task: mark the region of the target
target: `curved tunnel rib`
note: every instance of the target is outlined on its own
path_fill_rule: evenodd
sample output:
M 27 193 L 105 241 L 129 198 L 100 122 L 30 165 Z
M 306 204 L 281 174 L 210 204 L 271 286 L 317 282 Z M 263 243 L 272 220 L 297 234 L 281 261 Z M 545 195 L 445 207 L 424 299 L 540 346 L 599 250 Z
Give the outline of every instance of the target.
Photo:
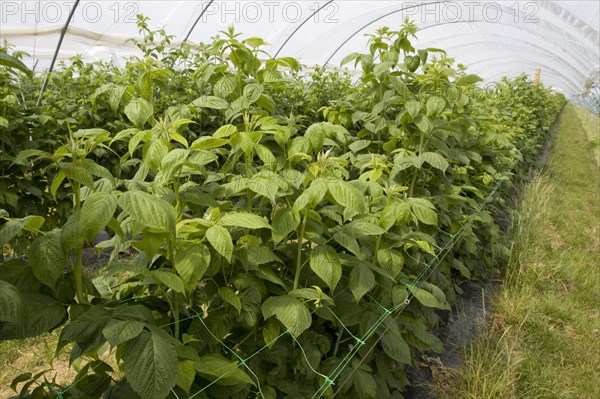
M 77 8 L 81 0 L 76 0 L 72 8 L 71 9 L 66 22 L 62 30 L 54 53 L 48 70 L 44 81 L 41 88 L 36 104 L 37 106 L 41 105 L 41 100 L 43 93 L 44 93 L 48 83 L 50 75 L 51 74 L 61 47 L 68 28 L 70 23 Z
M 307 22 L 323 9 L 334 1 L 335 0 L 328 0 L 324 5 L 320 7 L 302 22 L 296 27 L 292 33 L 288 36 L 280 47 L 276 52 L 273 57 L 273 58 L 277 58 L 277 57 L 282 50 L 283 48 L 291 39 L 306 23 Z
M 192 26 L 182 41 L 182 44 L 187 42 L 191 34 L 195 28 L 210 6 L 213 4 L 214 0 L 210 0 L 203 9 L 197 18 L 194 22 Z

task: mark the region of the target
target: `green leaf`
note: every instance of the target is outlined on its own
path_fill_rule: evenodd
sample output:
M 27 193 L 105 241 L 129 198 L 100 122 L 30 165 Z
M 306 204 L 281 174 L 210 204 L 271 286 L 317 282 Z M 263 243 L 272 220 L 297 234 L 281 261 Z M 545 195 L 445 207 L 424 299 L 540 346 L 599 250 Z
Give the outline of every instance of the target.
M 397 64 L 399 59 L 399 55 L 397 51 L 393 50 L 389 51 L 385 51 L 381 56 L 381 60 L 386 62 L 390 62 L 393 65 Z
M 175 210 L 172 205 L 165 201 L 155 197 L 150 194 L 139 191 L 128 191 L 120 195 L 118 202 L 119 206 L 138 223 L 156 232 L 166 232 L 175 235 L 175 227 L 176 219 Z
M 356 214 L 362 214 L 367 212 L 367 208 L 363 193 L 348 183 L 340 180 L 335 182 L 327 183 L 327 187 L 333 198 L 337 202 L 341 205 L 349 209 Z
M 264 341 L 266 345 L 270 348 L 272 348 L 276 341 L 281 335 L 281 324 L 274 319 L 268 319 L 267 323 L 262 332 Z
M 145 99 L 141 98 L 134 98 L 126 105 L 124 111 L 129 120 L 141 129 L 145 124 L 148 120 L 154 113 L 154 108 L 152 104 Z
M 160 169 L 161 167 L 162 174 L 164 181 L 168 181 L 177 176 L 184 164 L 188 157 L 189 153 L 187 149 L 176 148 L 167 153 L 165 157 L 162 159 Z
M 379 226 L 375 224 L 360 220 L 358 221 L 354 221 L 345 227 L 349 232 L 351 234 L 356 237 L 363 236 L 375 236 L 385 234 L 386 230 Z
M 192 291 L 205 274 L 210 262 L 210 252 L 206 246 L 200 243 L 191 241 L 185 242 L 179 241 L 177 249 L 174 258 L 174 266 L 178 273 L 181 277 L 188 291 Z
M 269 247 L 263 246 L 254 245 L 249 248 L 246 253 L 248 261 L 251 265 L 261 265 L 275 262 L 279 263 L 283 263 L 279 257 L 277 257 Z
M 16 69 L 20 71 L 25 73 L 27 76 L 32 77 L 33 73 L 25 64 L 18 59 L 10 55 L 3 51 L 0 51 L 0 64 L 9 68 Z
M 455 81 L 456 84 L 460 86 L 472 85 L 479 82 L 483 81 L 483 79 L 477 75 L 473 74 L 468 74 L 463 76 L 462 76 Z
M 27 322 L 28 314 L 28 308 L 25 302 L 25 299 L 17 287 L 0 279 L 0 321 L 10 323 L 24 327 Z
M 203 136 L 194 141 L 189 149 L 195 151 L 213 148 L 217 148 L 221 147 L 226 144 L 230 141 L 228 139 L 212 137 L 208 136 Z
M 23 335 L 13 337 L 20 338 L 35 337 L 52 330 L 65 321 L 67 314 L 65 306 L 52 297 L 36 292 L 23 292 L 26 304 L 29 309 L 29 316 L 27 325 Z M 11 338 L 5 332 L 0 330 L 0 337 Z
M 144 323 L 134 320 L 114 320 L 107 325 L 102 331 L 102 333 L 105 338 L 113 348 L 118 346 L 139 336 L 144 328 Z
M 412 364 L 412 358 L 410 348 L 404 339 L 399 334 L 389 331 L 382 336 L 381 344 L 384 351 L 389 357 L 398 362 L 406 364 Z
M 418 115 L 421 108 L 421 103 L 415 100 L 410 100 L 406 102 L 405 107 L 407 111 L 410 115 L 413 119 L 414 118 Z
M 91 138 L 97 136 L 104 135 L 107 139 L 110 135 L 110 134 L 107 130 L 98 128 L 93 128 L 89 129 L 80 129 L 76 131 L 73 133 L 73 137 L 78 138 Z
M 351 235 L 347 230 L 343 229 L 333 234 L 334 240 L 357 256 L 361 255 L 361 250 L 356 238 L 352 235 Z
M 449 167 L 449 164 L 445 158 L 441 155 L 437 153 L 433 152 L 425 152 L 419 155 L 422 161 L 427 163 L 433 167 L 443 172 Z
M 158 270 L 153 270 L 149 272 L 149 276 L 176 292 L 181 293 L 185 293 L 185 289 L 184 284 L 182 280 L 178 275 L 173 272 L 166 269 L 160 269 Z
M 340 64 L 340 66 L 342 66 L 350 62 L 358 59 L 361 55 L 361 54 L 357 52 L 353 52 L 345 56 L 342 60 Z
M 50 188 L 50 192 L 53 198 L 56 199 L 56 195 L 58 190 L 61 186 L 63 182 L 66 177 L 64 173 L 63 172 L 59 170 L 56 174 L 51 184 Z
M 399 78 L 393 75 L 388 75 L 388 78 L 390 81 L 391 86 L 393 87 L 397 94 L 403 98 L 406 98 L 410 96 L 410 91 L 407 85 Z
M 94 184 L 92 175 L 89 170 L 82 166 L 70 163 L 60 163 L 60 171 L 68 178 L 82 185 L 92 188 Z
M 203 96 L 193 101 L 193 105 L 197 106 L 197 107 L 213 109 L 218 110 L 223 110 L 229 108 L 229 103 L 225 100 L 221 98 L 214 96 Z
M 3 339 L 21 339 L 31 337 L 36 337 L 44 333 L 51 331 L 66 320 L 67 313 L 65 307 L 55 299 L 46 295 L 30 291 L 24 292 L 22 287 L 18 287 L 23 296 L 25 311 L 24 318 L 18 324 L 10 323 L 4 324 L 0 323 L 0 336 Z M 35 280 L 28 272 L 26 278 L 31 278 Z M 0 299 L 0 307 L 2 302 Z
M 20 220 L 10 220 L 0 227 L 0 247 L 6 244 L 21 232 L 23 228 L 24 223 Z
M 43 236 L 38 238 L 31 243 L 28 249 L 28 253 L 31 267 L 36 278 L 41 282 L 51 288 L 54 288 L 56 282 L 63 274 L 67 263 L 67 259 L 60 242 L 60 231 L 55 230 Z
M 270 169 L 275 168 L 277 165 L 277 160 L 271 151 L 265 146 L 261 144 L 257 144 L 255 147 L 255 151 L 256 153 L 264 164 L 264 165 Z
M 40 229 L 45 222 L 45 219 L 41 216 L 37 216 L 31 215 L 25 217 L 21 219 L 24 223 L 23 228 L 29 232 L 38 233 Z
M 262 267 L 264 268 L 258 268 L 255 272 L 258 277 L 262 279 L 273 283 L 277 285 L 278 285 L 286 290 L 288 290 L 287 286 L 278 276 L 272 269 L 267 267 Z
M 369 72 L 371 71 L 373 66 L 374 58 L 372 54 L 361 54 L 360 60 L 361 62 L 361 66 L 363 71 Z
M 371 140 L 357 140 L 349 145 L 348 148 L 354 153 L 366 148 L 371 144 Z
M 214 225 L 206 231 L 206 237 L 209 242 L 218 253 L 230 262 L 232 258 L 233 252 L 233 245 L 231 236 L 228 230 L 222 226 L 218 225 Z
M 374 275 L 370 268 L 361 263 L 354 265 L 349 277 L 349 287 L 356 301 L 359 302 L 362 297 L 375 285 L 375 280 Z
M 389 74 L 390 69 L 392 69 L 394 65 L 394 63 L 390 61 L 385 61 L 383 59 L 381 60 L 385 62 L 377 63 L 373 69 L 373 72 L 378 79 L 383 80 L 381 75 L 388 74 Z
M 178 374 L 177 381 L 176 385 L 185 391 L 189 396 L 191 387 L 195 379 L 196 375 L 196 369 L 194 360 L 179 360 L 178 367 Z
M 252 159 L 253 157 L 254 151 L 256 144 L 255 140 L 252 135 L 246 132 L 242 132 L 238 134 L 239 141 L 239 145 L 242 150 L 247 158 Z
M 385 207 L 382 211 L 380 218 L 380 224 L 384 229 L 389 230 L 394 224 L 399 223 L 403 224 L 409 222 L 411 219 L 411 209 L 409 204 L 405 202 L 393 202 Z
M 342 267 L 336 251 L 331 247 L 327 245 L 320 245 L 310 251 L 310 267 L 328 286 L 333 293 L 342 275 Z
M 125 374 L 128 382 L 136 393 L 142 398 L 153 399 L 164 399 L 175 385 L 177 381 L 178 373 L 178 365 L 177 354 L 172 344 L 164 338 L 161 334 L 153 333 L 145 330 L 133 340 L 127 343 L 123 355 Z
M 33 375 L 31 372 L 27 372 L 21 374 L 12 380 L 10 387 L 10 388 L 16 392 L 17 392 L 17 386 L 21 383 L 27 381 L 32 380 Z
M 408 298 L 408 291 L 405 286 L 395 285 L 392 289 L 392 300 L 394 307 L 405 305 Z
M 60 234 L 60 241 L 63 252 L 68 255 L 73 251 L 83 247 L 85 241 L 85 237 L 82 226 L 81 219 L 81 209 L 75 209 L 66 221 Z
M 255 193 L 267 198 L 272 202 L 270 203 L 275 203 L 277 194 L 279 189 L 279 185 L 272 179 L 270 179 L 265 176 L 255 175 L 248 182 L 248 188 Z M 254 147 L 258 149 L 258 146 Z
M 255 229 L 264 228 L 271 229 L 271 226 L 267 223 L 265 219 L 257 215 L 249 213 L 237 212 L 231 212 L 233 213 L 228 213 L 222 216 L 218 223 L 218 224 L 229 227 L 239 227 L 251 229 Z
M 324 123 L 315 123 L 309 126 L 306 130 L 304 137 L 308 139 L 314 151 L 318 151 L 323 147 L 324 140 L 327 136 L 327 132 L 324 127 Z
M 414 122 L 419 129 L 426 134 L 430 134 L 433 130 L 434 126 L 430 119 L 426 116 L 422 114 L 420 114 L 415 117 L 414 118 Z
M 21 151 L 20 151 L 16 158 L 14 159 L 14 163 L 20 165 L 26 165 L 28 160 L 33 157 L 44 158 L 51 158 L 50 154 L 44 151 L 33 149 L 29 149 Z
M 236 77 L 232 76 L 225 76 L 220 79 L 217 82 L 214 86 L 214 92 L 218 97 L 225 98 L 235 90 L 237 86 L 237 81 Z
M 423 305 L 427 307 L 433 308 L 437 308 L 447 310 L 451 309 L 448 304 L 440 302 L 433 294 L 426 290 L 418 287 L 408 285 L 409 289 L 416 299 Z
M 283 240 L 290 233 L 296 229 L 300 223 L 300 219 L 297 213 L 293 212 L 291 208 L 287 207 L 279 210 L 277 212 L 274 216 L 272 222 L 272 235 L 274 243 L 276 244 Z
M 114 215 L 117 207 L 117 199 L 114 193 L 110 192 L 98 192 L 90 195 L 85 201 L 81 209 L 81 217 L 80 222 L 85 238 L 90 243 L 102 229 L 104 229 Z
M 161 232 L 153 232 L 147 229 L 145 229 L 141 240 L 132 242 L 132 246 L 137 250 L 144 253 L 148 259 L 152 259 L 159 251 L 165 242 L 166 234 Z
M 316 304 L 326 304 L 331 306 L 335 305 L 332 299 L 328 295 L 324 294 L 320 287 L 314 285 L 313 288 L 301 288 L 290 291 L 288 295 L 295 298 L 304 299 L 308 301 L 315 301 Z
M 167 155 L 168 151 L 168 145 L 165 139 L 158 139 L 152 140 L 144 144 L 143 151 L 144 154 L 143 159 L 145 163 L 152 171 L 157 172 L 159 169 L 163 160 Z
M 256 385 L 247 373 L 243 371 L 239 362 L 230 360 L 215 354 L 210 354 L 201 357 L 199 360 L 195 361 L 195 366 L 197 371 L 202 374 L 212 377 L 216 384 L 229 386 L 233 385 L 246 384 Z
M 381 268 L 387 272 L 392 278 L 396 278 L 400 273 L 404 264 L 404 259 L 402 255 L 398 252 L 392 249 L 387 248 L 383 248 L 378 250 L 377 255 L 377 262 Z
M 219 296 L 225 301 L 234 307 L 240 315 L 242 305 L 239 297 L 231 288 L 227 287 L 219 287 L 218 292 Z
M 308 188 L 303 191 L 301 195 L 296 198 L 293 207 L 293 212 L 299 213 L 306 208 L 314 208 L 324 197 L 327 192 L 327 185 L 319 179 L 319 181 L 315 180 Z
M 37 233 L 46 220 L 40 216 L 35 216 L 31 215 L 20 219 L 16 219 L 10 220 L 0 227 L 0 247 L 7 243 L 24 230 L 32 232 Z
M 438 225 L 438 216 L 435 208 L 432 203 L 425 199 L 421 198 L 408 198 L 407 201 L 410 205 L 411 209 L 415 216 L 418 221 L 430 225 Z
M 446 95 L 446 99 L 450 104 L 454 105 L 458 102 L 461 97 L 462 93 L 460 88 L 456 86 L 452 86 L 447 89 Z
M 246 99 L 248 102 L 248 104 L 252 104 L 258 100 L 262 94 L 264 90 L 264 87 L 260 84 L 255 83 L 251 83 L 251 84 L 246 85 L 243 90 L 243 95 Z
M 59 338 L 56 351 L 57 357 L 61 350 L 67 344 L 74 341 L 78 343 L 81 349 L 84 353 L 95 348 L 102 344 L 104 339 L 101 333 L 107 323 L 110 319 L 110 315 L 106 309 L 102 306 L 76 305 L 79 306 L 79 311 L 75 316 L 71 313 L 71 320 L 63 329 Z
M 377 384 L 375 380 L 372 375 L 365 371 L 361 369 L 355 369 L 353 376 L 353 384 L 357 392 L 360 399 L 374 399 L 378 398 L 377 391 Z
M 266 299 L 262 305 L 263 318 L 267 319 L 275 315 L 280 322 L 296 337 L 297 337 L 310 327 L 312 319 L 309 309 L 299 300 L 284 294 L 283 296 L 273 296 Z
M 213 137 L 217 138 L 221 138 L 228 137 L 236 133 L 237 133 L 237 128 L 233 125 L 227 124 L 229 125 L 224 125 L 219 128 L 213 133 Z
M 172 130 L 170 130 L 169 133 L 170 139 L 179 143 L 185 147 L 185 148 L 189 148 L 189 144 L 187 139 L 185 137 L 178 133 Z
M 117 112 L 125 94 L 127 94 L 129 99 L 134 93 L 135 89 L 131 86 L 114 86 L 110 92 L 109 97 L 109 105 L 113 113 Z
M 420 64 L 421 59 L 417 56 L 406 56 L 404 60 L 404 62 L 410 72 L 415 72 L 418 68 Z
M 436 117 L 440 115 L 444 109 L 446 104 L 446 100 L 443 98 L 439 96 L 433 96 L 428 100 L 427 105 L 427 114 L 433 117 Z

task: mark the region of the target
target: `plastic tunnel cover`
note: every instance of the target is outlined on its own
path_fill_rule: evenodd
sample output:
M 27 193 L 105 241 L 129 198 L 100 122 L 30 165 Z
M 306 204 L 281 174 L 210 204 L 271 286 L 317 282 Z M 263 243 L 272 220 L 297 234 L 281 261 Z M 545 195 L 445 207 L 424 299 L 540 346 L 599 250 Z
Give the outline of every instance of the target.
M 136 53 L 137 48 L 125 39 L 139 36 L 136 15 L 141 14 L 149 18 L 152 27 L 163 27 L 174 39 L 171 46 L 179 46 L 184 40 L 192 45 L 207 41 L 232 24 L 244 35 L 262 37 L 270 43 L 268 53 L 299 58 L 304 64 L 337 67 L 345 54 L 366 51 L 365 35 L 382 26 L 398 27 L 406 17 L 416 23 L 420 30 L 415 43 L 418 48 L 435 47 L 447 50 L 449 55 L 488 81 L 524 73 L 531 75 L 540 67 L 542 82 L 572 96 L 589 91 L 598 84 L 600 65 L 600 1 L 369 1 L 347 0 L 244 1 L 238 0 L 173 1 L 165 2 L 151 0 L 125 1 L 80 0 L 75 8 L 76 1 L 25 0 L 17 1 L 0 0 L 0 36 L 31 56 L 24 62 L 38 71 L 49 67 L 54 54 L 62 61 L 80 53 L 84 61 L 104 60 L 123 65 L 123 58 Z M 58 49 L 61 33 L 68 24 L 66 33 Z

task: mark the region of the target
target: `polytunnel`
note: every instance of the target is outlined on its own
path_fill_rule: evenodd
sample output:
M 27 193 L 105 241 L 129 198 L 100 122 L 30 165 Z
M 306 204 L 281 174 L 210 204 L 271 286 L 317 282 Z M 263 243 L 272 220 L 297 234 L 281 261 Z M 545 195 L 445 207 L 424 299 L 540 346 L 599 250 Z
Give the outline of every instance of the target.
M 446 49 L 451 56 L 487 81 L 493 81 L 502 76 L 533 75 L 539 67 L 542 82 L 572 97 L 590 93 L 597 84 L 600 65 L 600 48 L 599 27 L 600 3 L 595 1 L 360 1 L 353 0 L 321 1 L 306 0 L 288 1 L 93 1 L 89 0 L 67 1 L 3 1 L 1 5 L 0 36 L 29 54 L 25 64 L 39 71 L 52 66 L 56 62 L 82 53 L 84 60 L 113 60 L 118 64 L 127 56 L 135 53 L 136 47 L 126 39 L 138 36 L 136 14 L 142 14 L 150 18 L 152 26 L 161 26 L 173 37 L 172 47 L 187 41 L 191 45 L 207 41 L 232 23 L 243 35 L 263 37 L 269 43 L 268 52 L 274 56 L 294 56 L 307 65 L 323 65 L 337 68 L 344 55 L 365 49 L 364 35 L 382 26 L 399 26 L 405 17 L 414 21 L 419 29 L 416 46 L 420 48 L 433 47 Z
M 197 0 L 0 0 L 0 399 L 356 399 L 600 397 L 599 311 L 600 257 L 600 1 Z

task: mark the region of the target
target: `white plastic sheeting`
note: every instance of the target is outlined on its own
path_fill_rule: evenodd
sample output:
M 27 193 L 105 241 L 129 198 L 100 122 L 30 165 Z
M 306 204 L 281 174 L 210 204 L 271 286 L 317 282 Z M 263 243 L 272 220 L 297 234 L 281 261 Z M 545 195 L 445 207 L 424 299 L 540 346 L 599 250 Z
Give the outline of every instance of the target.
M 25 62 L 38 71 L 49 66 L 55 52 L 59 61 L 81 53 L 84 60 L 112 60 L 122 65 L 122 58 L 136 53 L 137 49 L 127 38 L 139 37 L 136 22 L 137 13 L 149 17 L 152 27 L 164 27 L 167 33 L 174 36 L 173 47 L 186 40 L 191 44 L 205 42 L 232 24 L 245 36 L 259 36 L 271 43 L 268 50 L 271 55 L 298 57 L 304 64 L 338 66 L 344 55 L 356 51 L 366 51 L 365 35 L 382 26 L 399 27 L 406 16 L 414 21 L 420 30 L 414 43 L 416 48 L 435 47 L 445 49 L 451 57 L 468 66 L 470 72 L 479 74 L 488 81 L 524 73 L 532 75 L 536 68 L 540 68 L 543 83 L 563 91 L 571 96 L 587 92 L 597 82 L 600 69 L 600 1 L 392 1 L 346 0 L 246 1 L 220 0 L 188 1 L 38 0 L 12 1 L 0 0 L 0 38 L 5 39 L 31 56 Z M 64 39 L 60 44 L 61 32 L 66 28 Z

